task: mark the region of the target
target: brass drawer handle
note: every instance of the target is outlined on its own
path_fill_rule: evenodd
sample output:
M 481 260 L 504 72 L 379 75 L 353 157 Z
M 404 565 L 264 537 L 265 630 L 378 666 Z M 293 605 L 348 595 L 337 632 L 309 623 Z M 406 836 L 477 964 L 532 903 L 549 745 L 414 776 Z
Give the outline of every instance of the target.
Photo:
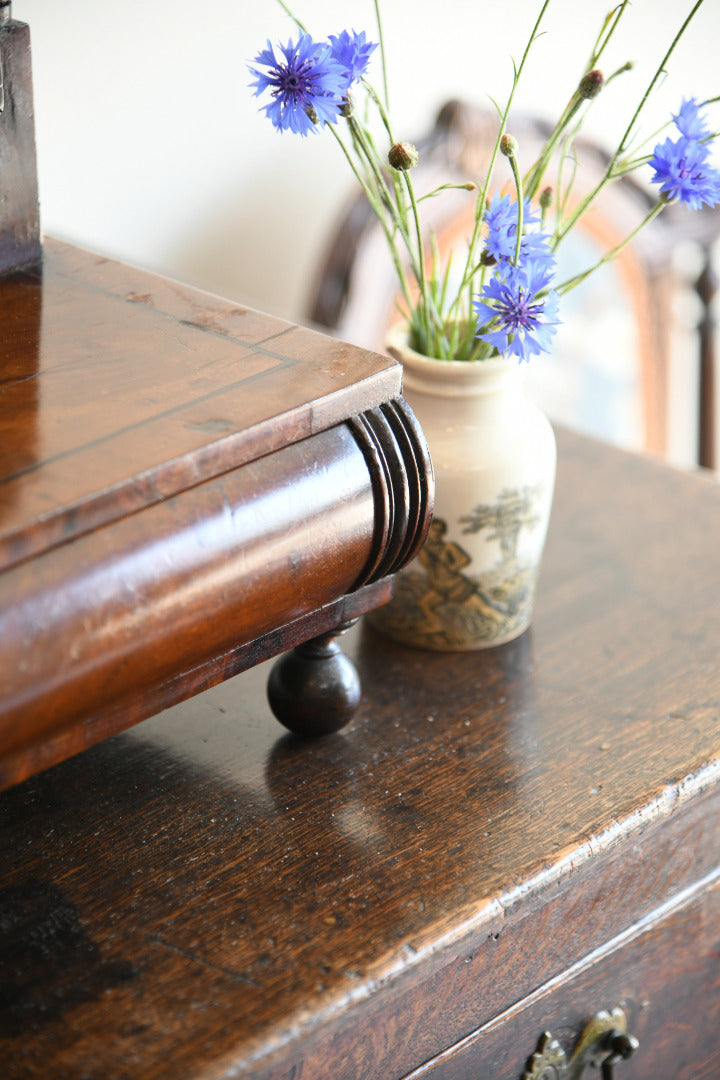
M 627 1018 L 621 1008 L 615 1008 L 611 1012 L 601 1011 L 586 1025 L 570 1058 L 550 1032 L 544 1032 L 540 1039 L 537 1050 L 529 1060 L 522 1080 L 580 1080 L 586 1067 L 591 1066 L 601 1069 L 602 1080 L 613 1080 L 614 1065 L 629 1058 L 638 1047 L 638 1040 L 627 1032 Z

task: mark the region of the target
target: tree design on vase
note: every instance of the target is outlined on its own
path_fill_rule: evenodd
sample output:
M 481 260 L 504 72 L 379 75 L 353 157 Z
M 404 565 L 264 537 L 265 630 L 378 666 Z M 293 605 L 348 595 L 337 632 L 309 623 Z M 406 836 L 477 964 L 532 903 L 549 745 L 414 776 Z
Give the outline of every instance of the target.
M 538 523 L 539 518 L 534 508 L 541 491 L 536 485 L 519 489 L 504 489 L 500 494 L 496 503 L 477 506 L 472 513 L 461 518 L 460 523 L 465 524 L 464 533 L 477 533 L 488 527 L 494 530 L 487 538 L 488 541 L 498 540 L 504 562 L 509 562 L 517 558 L 517 550 L 520 533 L 523 528 L 533 529 Z
M 471 513 L 460 518 L 463 534 L 486 532 L 485 541 L 498 543 L 499 556 L 487 569 L 472 573 L 476 561 L 461 543 L 448 538 L 448 523 L 438 516 L 433 520 L 428 538 L 418 557 L 416 567 L 405 571 L 398 579 L 391 613 L 386 609 L 375 614 L 383 621 L 382 630 L 427 648 L 466 649 L 468 641 L 498 644 L 517 636 L 518 628 L 526 624 L 533 600 L 535 576 L 532 560 L 526 564 L 520 553 L 522 535 L 533 532 L 543 516 L 536 509 L 542 493 L 538 485 L 503 490 L 495 503 L 478 505 Z

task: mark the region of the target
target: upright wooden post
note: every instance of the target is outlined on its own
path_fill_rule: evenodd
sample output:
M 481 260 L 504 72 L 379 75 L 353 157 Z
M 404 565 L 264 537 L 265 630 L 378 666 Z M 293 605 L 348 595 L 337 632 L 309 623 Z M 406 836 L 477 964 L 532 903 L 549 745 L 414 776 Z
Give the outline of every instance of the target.
M 38 189 L 34 121 L 29 26 L 12 19 L 10 0 L 0 0 L 0 275 L 35 262 L 41 258 Z
M 713 304 L 718 288 L 717 277 L 713 269 L 711 252 L 706 250 L 704 267 L 694 286 L 702 304 L 703 315 L 698 325 L 698 332 L 700 347 L 700 371 L 698 463 L 705 468 L 717 469 L 716 440 L 716 411 L 715 406 L 716 392 L 715 323 L 713 312 Z

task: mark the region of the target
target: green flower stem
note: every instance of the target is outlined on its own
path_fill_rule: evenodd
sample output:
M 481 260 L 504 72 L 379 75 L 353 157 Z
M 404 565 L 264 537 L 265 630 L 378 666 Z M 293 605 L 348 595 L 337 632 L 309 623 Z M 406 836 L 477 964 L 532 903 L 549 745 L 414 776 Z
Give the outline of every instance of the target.
M 584 97 L 580 92 L 576 90 L 552 132 L 545 141 L 538 159 L 526 174 L 525 183 L 526 198 L 532 199 L 541 185 L 544 175 L 560 141 L 567 137 L 567 129 L 571 122 L 580 112 L 581 107 L 586 101 L 589 105 L 593 99 Z M 631 69 L 632 65 L 627 62 L 605 79 L 603 86 L 607 87 L 611 80 Z M 579 116 L 573 131 L 573 138 L 578 134 L 582 126 L 586 111 Z
M 577 175 L 578 167 L 578 161 L 574 141 L 578 129 L 567 134 L 558 166 L 558 173 L 556 189 L 556 212 L 555 219 L 556 223 L 554 232 L 559 231 L 571 194 L 573 185 Z M 567 162 L 571 162 L 571 174 L 566 186 L 563 186 L 563 172 Z
M 477 185 L 473 182 L 465 183 L 445 183 L 435 188 L 429 192 L 421 196 L 417 200 L 418 203 L 435 196 L 442 191 L 451 189 L 472 191 L 477 189 Z
M 527 173 L 525 179 L 526 198 L 532 199 L 538 190 L 548 165 L 569 124 L 586 99 L 576 89 L 543 147 L 540 156 Z M 621 18 L 630 0 L 622 0 L 622 3 L 607 15 L 594 43 L 590 58 L 584 70 L 584 75 L 595 69 Z M 627 65 L 613 74 L 617 76 Z
M 421 249 L 416 256 L 407 221 L 406 208 L 401 197 L 403 189 L 401 183 L 395 184 L 396 202 L 393 202 L 385 177 L 379 167 L 376 153 L 369 135 L 351 116 L 348 121 L 353 137 L 356 152 L 369 166 L 381 200 L 390 216 L 394 227 L 402 237 L 410 259 L 412 270 L 419 284 L 423 281 L 424 269 Z M 430 307 L 427 286 L 422 290 L 424 299 L 428 299 L 428 311 Z M 419 222 L 416 205 L 414 205 L 414 212 L 417 229 L 419 229 Z
M 705 0 L 696 0 L 695 4 L 678 31 L 649 84 L 609 163 L 603 176 L 596 185 L 580 203 L 556 234 L 556 246 L 572 228 L 608 183 L 623 174 L 623 169 L 618 170 L 618 163 L 629 141 L 641 112 L 657 82 L 664 73 L 669 59 L 692 19 Z
M 471 311 L 471 300 L 473 273 L 477 260 L 476 251 L 484 218 L 485 208 L 502 137 L 505 132 L 507 120 L 522 72 L 531 48 L 535 41 L 542 21 L 551 0 L 544 0 L 543 4 L 528 41 L 519 67 L 515 69 L 512 87 L 504 110 L 502 114 L 499 132 L 492 152 L 485 180 L 476 200 L 475 225 L 470 239 L 463 277 L 458 289 L 458 294 L 448 313 L 449 319 L 457 316 L 462 294 L 468 289 L 468 306 Z
M 397 224 L 398 213 L 396 209 L 394 200 L 380 171 L 377 166 L 374 154 L 368 148 L 363 136 L 362 128 L 352 118 L 348 118 L 348 126 L 351 135 L 354 151 L 358 159 L 368 173 L 368 182 L 372 181 L 378 197 L 393 220 Z
M 647 164 L 653 155 L 652 153 L 646 153 L 642 155 L 631 159 L 619 160 L 614 171 L 614 176 L 622 176 L 639 168 Z M 655 146 L 659 138 L 665 130 L 673 124 L 673 120 L 669 119 L 662 126 L 636 146 L 637 149 L 648 144 Z M 711 143 L 720 136 L 720 132 L 712 132 L 701 140 L 702 143 Z
M 639 104 L 620 142 L 611 162 L 611 166 L 618 159 L 624 150 L 636 124 L 637 120 L 658 80 L 665 74 L 667 63 L 675 48 L 679 42 L 692 19 L 702 5 L 705 0 L 696 0 L 696 2 L 677 33 L 656 71 Z
M 341 137 L 333 125 L 327 125 L 341 148 L 372 209 L 382 228 L 390 251 L 393 262 L 408 310 L 412 310 L 413 305 L 408 282 L 402 262 L 399 255 L 392 230 L 388 226 L 386 215 L 383 211 L 383 206 L 379 199 L 357 167 Z
M 517 199 L 518 214 L 516 242 L 514 257 L 514 262 L 515 266 L 519 265 L 523 231 L 524 217 L 524 204 L 523 183 L 515 154 L 508 154 L 508 158 L 515 182 Z
M 278 4 L 296 25 L 303 34 L 308 32 L 304 25 L 294 14 L 283 0 L 277 0 Z
M 619 76 L 631 70 L 633 66 L 631 61 L 628 61 L 609 75 L 605 80 L 604 87 L 607 88 L 611 81 L 612 81 Z
M 389 112 L 389 100 L 387 70 L 385 46 L 379 2 L 379 0 L 374 0 L 374 5 L 377 25 L 381 58 L 385 107 Z
M 424 250 L 419 213 L 413 185 L 408 170 L 403 170 L 403 176 L 411 203 L 416 232 L 419 276 L 418 280 L 422 301 L 422 310 L 421 315 L 423 332 L 425 336 L 424 346 L 427 350 L 430 346 L 431 333 L 430 320 L 430 307 L 425 269 Z
M 578 285 L 603 265 L 614 260 L 621 251 L 664 209 L 667 204 L 667 200 L 661 199 L 651 210 L 637 227 L 619 244 L 611 250 L 605 253 L 601 259 L 586 271 L 576 275 L 555 287 L 555 291 L 562 295 Z
M 450 251 L 447 260 L 444 274 L 443 274 L 440 294 L 438 302 L 438 309 L 441 314 L 445 306 L 452 262 L 452 251 Z M 440 258 L 436 240 L 433 234 L 433 244 L 435 255 L 436 265 L 440 265 Z
M 378 112 L 391 144 L 392 145 L 396 142 L 387 112 L 379 96 L 372 85 L 363 77 L 361 81 L 377 108 Z
M 577 90 L 568 103 L 558 122 L 544 144 L 539 157 L 528 172 L 525 181 L 525 187 L 527 198 L 532 199 L 536 193 L 541 183 L 549 163 L 568 125 L 583 104 L 584 99 Z
M 592 53 L 588 61 L 585 71 L 590 71 L 596 68 L 602 55 L 618 25 L 620 20 L 626 9 L 630 5 L 630 0 L 622 0 L 622 2 L 606 16 L 602 27 L 594 44 Z M 607 32 L 604 39 L 602 38 L 607 28 Z
M 406 207 L 403 200 L 403 187 L 402 182 L 397 172 L 393 169 L 392 176 L 398 213 L 398 226 L 404 239 L 413 264 L 413 270 L 423 295 L 423 299 L 427 301 L 427 287 L 423 288 L 424 273 L 423 252 L 422 245 L 418 244 L 418 261 L 416 265 L 406 221 Z M 396 141 L 387 111 L 375 88 L 363 77 L 362 82 L 375 105 L 392 147 Z M 419 231 L 419 216 L 411 181 L 405 172 L 404 177 L 411 200 L 417 230 Z
M 405 227 L 405 232 L 408 236 L 406 225 L 406 205 L 404 199 L 404 188 L 396 170 L 391 170 L 391 177 L 395 200 L 402 226 Z M 363 137 L 376 163 L 380 160 L 371 132 L 367 126 L 363 126 Z M 367 93 L 366 103 L 372 100 L 382 117 L 384 113 L 381 101 L 370 85 L 363 80 Z M 392 146 L 395 141 L 386 115 L 383 124 Z
M 635 171 L 645 165 L 650 161 L 652 154 L 646 154 L 639 157 L 618 162 L 613 176 L 618 178 Z
M 395 189 L 401 230 L 413 263 L 413 271 L 421 291 L 424 310 L 424 320 L 421 320 L 420 331 L 431 338 L 430 310 L 434 312 L 438 325 L 441 321 L 429 294 L 425 273 L 418 207 L 412 182 L 406 170 L 402 174 L 409 196 L 415 223 L 416 233 L 418 237 L 417 250 L 417 264 L 412 248 L 406 223 L 405 207 L 402 199 L 403 183 L 398 173 L 393 169 L 392 176 Z M 362 82 L 375 105 L 392 146 L 396 140 L 389 117 L 381 99 L 370 82 L 363 78 Z
M 405 220 L 404 206 L 397 199 L 397 187 L 394 187 L 394 198 L 387 184 L 387 180 L 378 164 L 378 155 L 367 132 L 357 121 L 354 117 L 349 117 L 348 122 L 358 156 L 366 162 L 370 168 L 381 196 L 393 218 L 394 223 L 403 235 L 407 235 L 407 228 Z

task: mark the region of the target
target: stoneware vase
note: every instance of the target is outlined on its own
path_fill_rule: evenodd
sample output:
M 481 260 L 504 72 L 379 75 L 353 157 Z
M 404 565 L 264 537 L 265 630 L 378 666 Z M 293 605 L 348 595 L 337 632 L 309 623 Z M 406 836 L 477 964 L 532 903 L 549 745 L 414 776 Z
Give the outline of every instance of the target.
M 498 358 L 473 362 L 447 362 L 427 358 L 407 347 L 407 334 L 401 328 L 389 334 L 388 351 L 404 365 L 404 395 L 424 430 L 436 472 L 435 514 L 427 542 L 415 560 L 398 575 L 394 600 L 373 613 L 372 622 L 381 632 L 404 643 L 435 650 L 470 650 L 495 646 L 518 637 L 531 623 L 536 586 L 552 502 L 556 464 L 556 441 L 549 421 L 523 393 L 523 370 L 516 359 Z

